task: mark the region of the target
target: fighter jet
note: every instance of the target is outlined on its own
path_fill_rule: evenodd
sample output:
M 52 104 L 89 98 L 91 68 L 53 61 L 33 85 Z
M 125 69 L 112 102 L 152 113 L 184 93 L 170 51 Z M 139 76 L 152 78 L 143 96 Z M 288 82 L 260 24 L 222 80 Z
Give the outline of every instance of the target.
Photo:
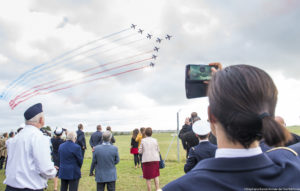
M 131 28 L 135 29 L 136 26 L 138 26 L 133 24 L 132 23 Z
M 156 42 L 161 43 L 162 39 L 158 38 L 157 38 Z
M 147 38 L 151 39 L 152 35 L 151 36 L 148 32 Z
M 171 37 L 173 37 L 167 34 L 165 38 L 166 40 L 170 40 Z
M 152 57 L 152 59 L 156 59 L 157 57 L 158 56 L 153 54 Z
M 159 48 L 155 46 L 153 50 L 157 52 L 158 52 Z
M 141 33 L 142 34 L 144 30 L 140 29 L 139 29 L 138 33 Z
M 151 62 L 150 63 L 150 67 L 154 67 L 155 65 L 155 63 Z

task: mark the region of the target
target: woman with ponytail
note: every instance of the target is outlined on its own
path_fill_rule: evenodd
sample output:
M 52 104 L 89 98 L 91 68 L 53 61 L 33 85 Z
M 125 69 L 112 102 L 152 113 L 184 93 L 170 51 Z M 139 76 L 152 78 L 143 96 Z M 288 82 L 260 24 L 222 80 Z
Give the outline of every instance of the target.
M 212 64 L 218 65 L 219 71 L 215 71 L 209 84 L 208 93 L 209 102 L 208 113 L 211 125 L 212 133 L 217 137 L 218 147 L 214 158 L 201 161 L 194 167 L 194 169 L 182 177 L 166 185 L 163 189 L 164 191 L 203 190 L 258 190 L 262 189 L 277 190 L 286 189 L 293 190 L 300 189 L 300 183 L 299 179 L 300 171 L 300 159 L 297 152 L 289 148 L 282 147 L 289 139 L 290 133 L 274 120 L 274 116 L 277 100 L 277 89 L 271 77 L 264 71 L 256 67 L 245 65 L 236 65 L 227 67 L 220 71 L 221 64 Z M 259 145 L 259 140 L 263 140 L 266 144 L 275 148 L 263 153 Z

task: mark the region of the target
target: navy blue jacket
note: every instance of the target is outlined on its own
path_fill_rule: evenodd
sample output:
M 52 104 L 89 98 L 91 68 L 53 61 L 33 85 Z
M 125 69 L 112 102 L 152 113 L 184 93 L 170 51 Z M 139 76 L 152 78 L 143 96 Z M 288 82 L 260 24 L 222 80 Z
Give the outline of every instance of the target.
M 98 131 L 94 132 L 91 136 L 89 141 L 90 145 L 92 148 L 98 145 L 102 144 L 102 132 Z
M 215 152 L 217 148 L 217 146 L 213 144 L 208 141 L 204 141 L 206 142 L 201 142 L 196 146 L 191 148 L 189 152 L 188 158 L 184 167 L 184 169 L 185 173 L 186 173 L 196 166 L 197 163 L 202 160 L 207 158 L 211 158 L 215 156 Z
M 163 191 L 196 191 L 200 190 L 215 191 L 230 191 L 243 190 L 257 188 L 300 188 L 300 183 L 299 179 L 300 171 L 300 159 L 296 152 L 285 149 L 278 149 L 250 157 L 228 158 L 211 158 L 200 161 L 189 173 L 166 185 L 163 189 Z
M 83 161 L 82 154 L 80 146 L 76 144 L 71 141 L 66 141 L 66 142 L 60 145 L 59 148 L 60 165 L 59 172 L 59 177 L 60 179 L 71 180 L 78 179 L 81 177 L 81 173 L 80 169 L 82 165 Z
M 298 153 L 299 157 L 300 155 L 300 143 L 296 143 L 296 144 L 291 145 L 288 147 L 294 150 L 294 151 Z
M 62 140 L 64 139 L 58 138 L 53 137 L 51 140 L 52 146 L 52 150 L 53 148 L 51 155 L 52 153 L 52 157 L 54 164 L 54 165 L 59 167 L 60 163 L 59 158 L 59 152 L 58 154 L 59 146 L 66 141 Z
M 95 181 L 98 182 L 111 182 L 116 181 L 117 177 L 116 169 L 115 165 L 119 163 L 119 159 L 118 148 L 114 146 L 109 143 L 104 143 L 101 145 L 99 145 L 94 148 L 95 150 L 93 154 L 93 158 L 92 165 L 95 165 Z
M 76 144 L 78 144 L 81 148 L 82 149 L 86 149 L 86 144 L 85 135 L 83 131 L 79 130 L 77 130 L 76 134 L 77 132 L 77 137 Z

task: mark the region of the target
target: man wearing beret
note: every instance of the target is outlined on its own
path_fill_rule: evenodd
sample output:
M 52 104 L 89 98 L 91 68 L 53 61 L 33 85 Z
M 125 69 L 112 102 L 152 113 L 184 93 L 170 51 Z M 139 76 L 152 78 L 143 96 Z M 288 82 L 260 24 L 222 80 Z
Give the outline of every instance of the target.
M 24 115 L 26 127 L 12 139 L 9 145 L 7 166 L 6 173 L 6 178 L 4 182 L 7 186 L 5 191 L 17 191 L 21 190 L 32 191 L 41 191 L 47 187 L 47 182 L 49 178 L 54 178 L 57 172 L 51 159 L 50 152 L 50 145 L 49 140 L 46 136 L 45 137 L 39 129 L 44 126 L 44 116 L 42 106 L 43 105 L 39 103 L 32 106 L 25 111 Z

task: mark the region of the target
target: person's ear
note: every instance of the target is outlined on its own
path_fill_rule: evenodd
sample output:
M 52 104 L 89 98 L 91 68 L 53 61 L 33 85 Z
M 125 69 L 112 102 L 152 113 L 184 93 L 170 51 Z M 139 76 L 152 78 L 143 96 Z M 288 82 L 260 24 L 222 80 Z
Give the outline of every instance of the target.
M 215 137 L 216 135 L 216 129 L 215 125 L 214 125 L 217 121 L 215 117 L 211 112 L 210 110 L 210 106 L 208 106 L 208 116 L 210 124 L 211 132 Z
M 41 125 L 42 126 L 44 126 L 44 117 L 40 117 L 39 122 Z
M 210 123 L 216 123 L 217 121 L 216 117 L 212 114 L 210 110 L 210 106 L 208 106 L 208 118 Z

